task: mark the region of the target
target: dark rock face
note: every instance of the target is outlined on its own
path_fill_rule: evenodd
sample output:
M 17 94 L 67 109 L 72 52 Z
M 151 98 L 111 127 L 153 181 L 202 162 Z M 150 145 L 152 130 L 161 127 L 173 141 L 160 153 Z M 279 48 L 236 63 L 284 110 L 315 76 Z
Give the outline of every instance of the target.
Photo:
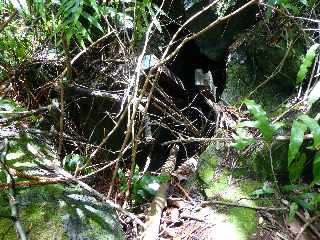
M 196 41 L 202 52 L 209 58 L 217 62 L 224 58 L 228 53 L 228 48 L 236 39 L 239 34 L 243 33 L 257 22 L 256 16 L 259 10 L 258 5 L 252 5 L 229 19 L 217 25 L 210 30 L 199 37 Z M 242 6 L 249 1 L 243 0 L 237 0 L 233 1 L 222 1 L 203 13 L 191 23 L 189 29 L 193 32 L 197 32 L 199 31 L 220 17 L 225 16 L 235 10 Z M 211 1 L 202 1 L 197 4 L 194 4 L 186 13 L 186 18 L 188 18 L 210 3 Z
M 226 81 L 226 62 L 230 45 L 236 40 L 237 35 L 242 33 L 247 29 L 251 27 L 257 22 L 256 17 L 259 10 L 257 5 L 253 5 L 238 14 L 219 24 L 210 30 L 184 46 L 169 66 L 170 70 L 176 74 L 183 82 L 189 95 L 193 96 L 197 93 L 197 89 L 194 77 L 196 69 L 201 69 L 205 72 L 211 71 L 212 79 L 217 90 L 216 94 L 218 101 L 224 89 Z M 193 20 L 180 35 L 178 39 L 182 39 L 191 34 L 198 32 L 220 17 L 225 16 L 243 5 L 248 1 L 242 0 L 236 0 L 232 1 L 220 1 L 212 7 Z M 173 0 L 170 4 L 164 6 L 164 11 L 168 13 L 174 23 L 170 23 L 168 29 L 169 33 L 174 34 L 179 27 L 178 22 L 184 22 L 194 14 L 200 11 L 213 0 L 197 1 L 193 4 L 185 4 L 189 1 Z
M 212 60 L 202 52 L 196 41 L 193 40 L 186 43 L 181 49 L 173 60 L 168 66 L 171 71 L 178 77 L 180 78 L 190 98 L 192 98 L 199 93 L 199 89 L 196 84 L 195 73 L 197 69 L 201 69 L 204 73 L 210 71 L 212 75 L 212 79 L 214 84 L 217 88 L 217 100 L 221 95 L 225 86 L 226 76 L 225 72 L 226 64 L 226 56 L 224 56 L 218 61 Z

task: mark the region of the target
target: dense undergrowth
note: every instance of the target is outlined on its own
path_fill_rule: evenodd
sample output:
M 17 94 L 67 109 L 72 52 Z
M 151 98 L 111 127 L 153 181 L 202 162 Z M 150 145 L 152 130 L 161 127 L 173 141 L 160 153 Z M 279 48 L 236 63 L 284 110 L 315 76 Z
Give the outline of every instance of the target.
M 144 89 L 144 83 L 158 75 L 156 70 L 172 57 L 168 51 L 173 51 L 163 37 L 167 29 L 162 20 L 170 17 L 158 5 L 149 0 L 137 1 L 96 1 L 92 0 L 34 1 L 0 1 L 0 89 L 1 93 L 0 102 L 0 238 L 5 239 L 51 239 L 53 233 L 60 239 L 79 239 L 71 236 L 93 237 L 91 239 L 122 239 L 132 224 L 141 223 L 133 213 L 141 213 L 146 201 L 150 201 L 156 194 L 158 185 L 169 181 L 168 177 L 145 171 L 143 157 L 148 160 L 149 140 L 145 130 L 148 107 L 153 96 L 153 84 Z M 170 102 L 168 109 L 158 101 L 155 108 L 165 112 L 159 119 L 163 127 L 170 130 L 179 142 L 200 141 L 202 151 L 211 141 L 211 147 L 221 140 L 227 145 L 217 150 L 223 152 L 229 148 L 240 161 L 252 161 L 246 167 L 253 171 L 253 177 L 264 183 L 245 193 L 251 196 L 287 199 L 288 216 L 291 221 L 302 209 L 307 217 L 306 224 L 318 223 L 320 200 L 320 149 L 319 100 L 320 96 L 319 25 L 319 4 L 315 1 L 271 0 L 256 2 L 260 7 L 259 17 L 269 33 L 269 44 L 296 54 L 293 42 L 302 42 L 304 51 L 296 69 L 293 94 L 280 105 L 274 107 L 272 112 L 266 112 L 258 97 L 251 100 L 252 92 L 245 92 L 233 106 L 223 105 L 222 114 L 236 113 L 235 124 L 227 126 L 215 119 L 216 134 L 205 139 L 191 137 L 177 125 L 185 120 L 184 112 Z M 210 183 L 214 177 L 207 162 L 202 162 L 195 177 L 199 185 L 204 186 L 205 196 L 210 198 Z M 145 67 L 145 55 L 151 56 L 153 49 L 148 48 L 150 35 L 155 35 L 163 46 L 161 59 Z M 264 87 L 273 76 L 284 71 L 287 53 L 272 74 L 261 81 L 253 91 Z M 256 34 L 254 29 L 240 36 L 232 48 L 237 49 L 237 44 Z M 106 106 L 117 101 L 121 98 L 121 104 L 106 110 Z M 282 153 L 280 161 L 273 156 L 278 147 Z M 51 228 L 46 235 L 41 227 L 42 222 Z M 269 171 L 263 176 L 259 176 L 259 171 L 265 167 Z M 189 131 L 197 127 L 187 122 Z M 143 71 L 153 66 L 145 76 Z M 217 108 L 216 103 L 211 103 L 210 107 Z M 280 24 L 279 34 L 274 32 Z M 112 128 L 98 127 L 106 124 Z M 166 121 L 171 117 L 173 122 Z M 283 40 L 288 44 L 284 47 Z M 222 178 L 224 184 L 227 178 Z

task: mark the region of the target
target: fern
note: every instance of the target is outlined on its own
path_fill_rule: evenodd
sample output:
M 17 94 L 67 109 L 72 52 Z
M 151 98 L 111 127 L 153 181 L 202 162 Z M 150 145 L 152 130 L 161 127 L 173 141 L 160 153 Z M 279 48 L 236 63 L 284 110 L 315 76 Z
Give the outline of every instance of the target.
M 296 84 L 300 84 L 305 78 L 308 72 L 308 70 L 312 64 L 314 59 L 316 55 L 316 50 L 318 49 L 319 45 L 320 44 L 315 44 L 311 46 L 307 52 L 302 64 L 300 67 L 299 71 L 297 75 Z
M 61 19 L 61 23 L 58 27 L 56 31 L 57 34 L 61 34 L 65 36 L 67 41 L 68 46 L 70 45 L 70 41 L 74 38 L 78 42 L 82 48 L 85 48 L 85 41 L 89 41 L 92 42 L 90 30 L 93 26 L 102 31 L 104 31 L 98 21 L 101 16 L 99 8 L 95 1 L 87 0 L 62 0 L 60 6 L 59 15 Z M 89 23 L 88 27 L 84 26 L 81 20 L 81 17 Z M 92 10 L 93 12 L 92 14 L 86 9 Z

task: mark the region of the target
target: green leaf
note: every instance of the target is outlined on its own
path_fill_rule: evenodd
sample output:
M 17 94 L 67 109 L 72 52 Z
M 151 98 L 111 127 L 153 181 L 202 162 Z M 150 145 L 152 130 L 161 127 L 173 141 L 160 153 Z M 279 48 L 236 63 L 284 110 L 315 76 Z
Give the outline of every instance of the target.
M 308 4 L 307 0 L 299 0 L 299 2 L 306 6 L 308 6 Z
M 274 193 L 274 189 L 270 187 L 268 183 L 266 182 L 264 183 L 262 188 L 256 190 L 249 194 L 250 196 L 254 196 L 258 198 L 259 197 L 263 195 L 270 195 Z
M 288 167 L 289 167 L 299 151 L 301 145 L 304 139 L 304 134 L 307 129 L 306 125 L 303 123 L 297 120 L 296 119 L 293 123 L 291 130 L 290 142 L 288 152 Z
M 237 128 L 236 131 L 237 134 L 233 134 L 233 139 L 234 137 L 235 142 L 230 144 L 231 147 L 234 147 L 240 150 L 244 149 L 246 147 L 251 144 L 255 143 L 257 141 L 251 136 L 250 136 L 246 130 L 247 129 L 241 128 Z
M 289 172 L 289 178 L 291 182 L 295 182 L 300 177 L 306 162 L 307 158 L 306 154 L 304 153 L 297 155 L 296 159 L 294 160 L 288 168 Z
M 244 127 L 257 128 L 259 125 L 258 121 L 243 121 L 239 123 L 238 126 L 238 127 L 242 128 Z
M 319 46 L 319 44 L 315 43 L 317 44 L 312 45 L 307 52 L 302 64 L 301 65 L 299 71 L 297 75 L 296 84 L 300 84 L 305 78 L 308 72 L 309 67 L 311 66 L 316 55 L 316 51 Z
M 311 92 L 310 93 L 307 100 L 310 107 L 314 104 L 312 103 L 314 103 L 319 100 L 320 96 L 320 81 L 318 81 L 315 85 Z
M 71 172 L 75 171 L 77 167 L 83 167 L 87 162 L 88 164 L 89 158 L 87 156 L 83 156 L 78 154 L 71 154 L 64 157 L 63 161 L 63 165 L 66 170 Z
M 313 163 L 313 175 L 314 179 L 313 182 L 315 183 L 320 181 L 320 151 L 318 151 L 315 155 Z
M 266 141 L 271 141 L 274 133 L 274 129 L 269 121 L 265 111 L 262 109 L 261 105 L 255 103 L 255 102 L 256 101 L 247 99 L 243 101 L 246 105 L 250 113 L 256 118 L 257 122 L 255 123 L 254 123 L 256 128 L 258 128 L 261 132 Z
M 280 187 L 282 192 L 288 193 L 293 192 L 301 192 L 309 190 L 310 186 L 309 185 L 295 184 L 291 184 L 289 185 L 285 185 Z
M 301 115 L 297 118 L 299 119 L 310 129 L 313 136 L 313 147 L 315 148 L 319 148 L 320 146 L 320 127 L 318 123 L 315 119 L 311 118 L 307 115 L 303 114 L 304 115 Z
M 294 202 L 290 204 L 290 208 L 289 212 L 288 221 L 291 222 L 293 221 L 294 217 L 298 210 L 298 206 L 297 203 Z
M 25 153 L 21 151 L 17 151 L 19 152 L 9 153 L 6 155 L 6 160 L 15 160 L 20 158 L 25 155 Z

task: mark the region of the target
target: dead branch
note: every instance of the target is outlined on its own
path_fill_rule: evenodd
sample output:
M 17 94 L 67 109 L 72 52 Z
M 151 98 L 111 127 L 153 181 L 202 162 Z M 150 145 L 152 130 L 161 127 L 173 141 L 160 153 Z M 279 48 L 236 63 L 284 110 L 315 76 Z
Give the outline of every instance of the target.
M 17 14 L 17 10 L 15 10 L 6 21 L 0 23 L 0 32 L 2 32 L 5 27 L 11 22 L 16 15 Z
M 209 205 L 224 205 L 228 206 L 235 207 L 247 208 L 260 211 L 289 211 L 288 208 L 284 207 L 274 207 L 256 206 L 252 206 L 236 203 L 227 202 L 221 201 L 216 201 L 212 200 L 210 201 L 204 201 L 200 203 L 200 206 L 203 207 Z
M 145 230 L 142 235 L 142 239 L 147 240 L 154 240 L 158 239 L 159 230 L 160 226 L 160 222 L 162 214 L 163 209 L 167 206 L 167 192 L 169 185 L 170 181 L 169 183 L 165 183 L 161 184 L 158 190 L 154 199 L 151 204 L 150 208 L 146 217 L 146 226 Z M 179 150 L 179 145 L 174 145 L 171 149 L 168 157 L 164 165 L 161 170 L 161 175 L 170 176 L 173 171 L 175 167 L 176 162 L 176 158 Z

